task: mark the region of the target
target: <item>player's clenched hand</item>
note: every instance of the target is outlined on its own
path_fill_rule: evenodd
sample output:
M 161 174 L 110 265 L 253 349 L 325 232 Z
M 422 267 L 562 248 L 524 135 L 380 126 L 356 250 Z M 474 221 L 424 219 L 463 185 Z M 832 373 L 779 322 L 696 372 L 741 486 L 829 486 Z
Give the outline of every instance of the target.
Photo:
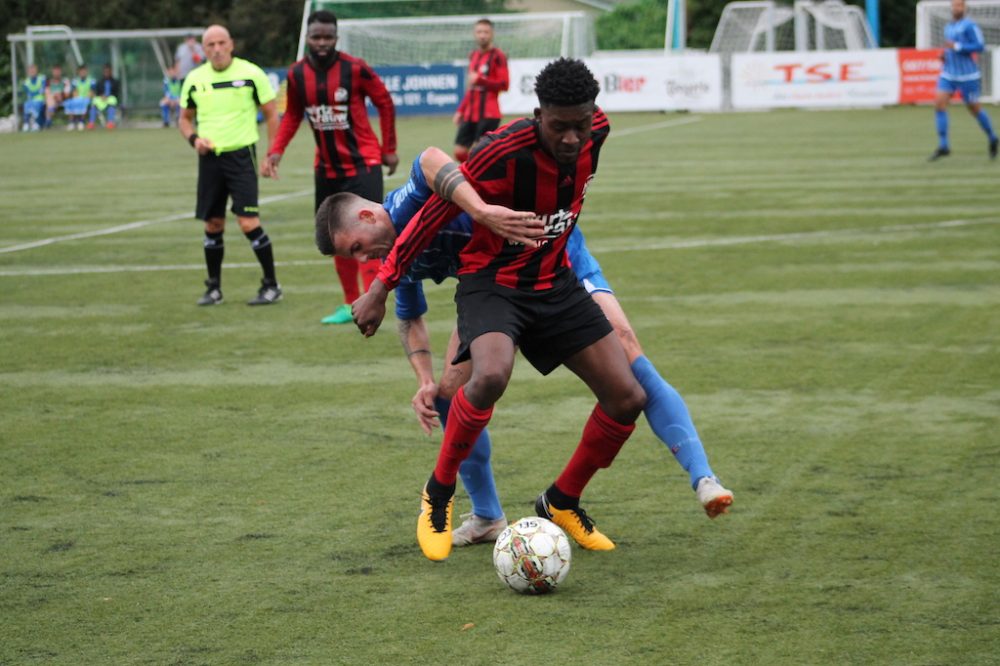
M 384 285 L 379 279 L 374 279 L 368 291 L 352 304 L 352 316 L 361 333 L 366 337 L 374 335 L 378 329 L 385 315 L 386 308 L 385 303 L 388 293 Z
M 439 414 L 434 407 L 434 399 L 437 395 L 438 391 L 438 384 L 431 383 L 420 387 L 412 399 L 411 404 L 415 412 L 421 427 L 426 435 L 431 435 L 434 428 L 439 424 L 438 420 Z
M 544 233 L 544 222 L 532 212 L 515 211 L 502 206 L 487 204 L 473 215 L 476 222 L 485 226 L 498 235 L 507 240 L 533 246 L 537 244 Z

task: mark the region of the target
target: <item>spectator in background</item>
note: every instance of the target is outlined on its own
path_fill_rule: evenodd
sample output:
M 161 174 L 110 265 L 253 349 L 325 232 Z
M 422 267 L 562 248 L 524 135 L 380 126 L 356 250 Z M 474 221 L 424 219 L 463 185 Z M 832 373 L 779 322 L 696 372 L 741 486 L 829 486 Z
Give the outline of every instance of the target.
M 120 93 L 120 83 L 112 74 L 111 65 L 105 64 L 102 71 L 102 77 L 95 85 L 95 94 L 92 105 L 88 129 L 93 129 L 99 113 L 102 124 L 108 129 L 113 130 L 116 126 Z
M 261 166 L 261 176 L 277 178 L 281 157 L 304 117 L 308 118 L 317 147 L 314 163 L 315 211 L 328 196 L 341 192 L 352 192 L 371 201 L 380 201 L 383 196 L 383 164 L 392 175 L 399 161 L 396 154 L 395 111 L 391 97 L 378 75 L 362 60 L 336 50 L 337 36 L 337 18 L 331 11 L 319 10 L 307 16 L 307 56 L 290 66 L 287 79 L 287 106 L 277 136 Z M 359 272 L 366 290 L 379 266 L 377 259 L 362 264 L 350 256 L 333 258 L 344 295 L 344 304 L 320 321 L 324 324 L 345 324 L 352 322 L 351 305 L 360 296 Z M 381 145 L 369 122 L 365 102 L 367 97 L 378 111 L 381 133 Z M 317 234 L 316 243 L 323 254 L 332 255 L 326 234 Z
M 94 94 L 95 80 L 89 75 L 87 65 L 80 65 L 77 70 L 77 74 L 72 80 L 70 86 L 70 97 L 64 101 L 64 109 L 67 115 L 69 122 L 66 130 L 84 130 L 85 119 L 91 108 L 91 101 Z
M 46 77 L 40 74 L 36 65 L 30 63 L 27 67 L 27 74 L 22 86 L 25 98 L 23 109 L 23 122 L 22 131 L 39 131 L 45 120 L 45 111 Z
M 51 74 L 46 81 L 45 92 L 46 116 L 45 127 L 51 127 L 57 109 L 62 106 L 65 100 L 70 95 L 70 84 L 68 79 L 62 75 L 62 70 L 60 65 L 54 65 L 51 70 Z
M 192 69 L 205 62 L 205 52 L 203 46 L 198 42 L 196 34 L 189 34 L 181 44 L 179 44 L 175 52 L 175 66 L 178 68 L 177 75 L 182 81 Z
M 168 129 L 172 122 L 176 125 L 180 109 L 179 105 L 180 93 L 182 81 L 178 74 L 178 68 L 176 63 L 168 68 L 166 74 L 163 79 L 163 96 L 160 101 L 159 105 L 162 117 L 163 127 Z
M 493 45 L 494 32 L 493 23 L 484 17 L 475 24 L 474 35 L 477 46 L 469 55 L 468 88 L 453 119 L 458 128 L 455 140 L 454 154 L 456 161 L 463 162 L 467 159 L 470 147 L 484 134 L 498 128 L 501 116 L 498 100 L 499 93 L 509 89 L 509 75 L 506 56 L 502 50 Z

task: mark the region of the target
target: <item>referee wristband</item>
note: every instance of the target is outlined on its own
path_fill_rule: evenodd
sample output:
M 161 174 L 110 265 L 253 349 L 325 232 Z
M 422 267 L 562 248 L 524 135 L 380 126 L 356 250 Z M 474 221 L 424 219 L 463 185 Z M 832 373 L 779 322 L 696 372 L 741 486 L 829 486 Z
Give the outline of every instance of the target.
M 191 146 L 194 147 L 196 141 L 199 137 L 197 133 L 193 133 L 188 137 L 188 141 Z

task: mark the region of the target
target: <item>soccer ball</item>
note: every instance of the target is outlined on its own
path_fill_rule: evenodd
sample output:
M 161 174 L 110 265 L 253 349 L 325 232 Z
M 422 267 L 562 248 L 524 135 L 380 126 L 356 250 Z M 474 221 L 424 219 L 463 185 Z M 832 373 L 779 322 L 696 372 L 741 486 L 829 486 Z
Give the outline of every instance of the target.
M 524 594 L 544 594 L 552 591 L 565 579 L 570 567 L 571 552 L 568 538 L 560 528 L 548 519 L 537 517 L 525 517 L 508 526 L 498 537 L 493 552 L 493 562 L 498 575 L 511 589 Z

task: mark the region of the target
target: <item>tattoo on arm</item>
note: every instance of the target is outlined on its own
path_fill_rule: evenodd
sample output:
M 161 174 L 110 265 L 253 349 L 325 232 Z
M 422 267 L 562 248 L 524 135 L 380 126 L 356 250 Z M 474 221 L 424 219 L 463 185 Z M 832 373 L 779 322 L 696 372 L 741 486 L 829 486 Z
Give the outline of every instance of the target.
M 460 185 L 466 181 L 457 164 L 450 162 L 441 167 L 434 179 L 433 188 L 434 192 L 447 201 L 451 201 L 455 191 Z
M 431 354 L 430 350 L 425 348 L 411 349 L 409 343 L 409 333 L 412 326 L 412 320 L 401 320 L 398 321 L 398 332 L 405 353 L 408 359 L 409 358 L 417 354 Z

